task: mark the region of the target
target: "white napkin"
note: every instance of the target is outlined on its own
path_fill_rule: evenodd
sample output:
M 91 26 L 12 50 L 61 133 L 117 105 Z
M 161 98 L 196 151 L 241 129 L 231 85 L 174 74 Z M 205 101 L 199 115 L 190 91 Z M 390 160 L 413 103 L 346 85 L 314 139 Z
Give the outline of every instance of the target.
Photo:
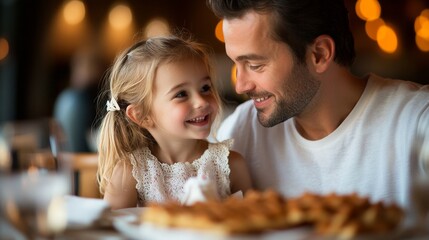
M 196 177 L 190 177 L 185 183 L 183 189 L 184 189 L 184 193 L 180 202 L 184 205 L 191 205 L 197 202 L 204 202 L 210 200 L 219 200 L 219 196 L 216 187 L 215 183 L 208 178 L 204 175 L 199 175 Z
M 231 197 L 234 197 L 239 199 L 243 199 L 244 196 L 242 191 L 241 190 L 236 192 L 232 194 L 231 193 Z
M 107 201 L 101 199 L 91 198 L 86 198 L 69 195 L 65 196 L 67 211 L 67 229 L 82 228 L 89 227 L 93 225 L 102 218 L 103 214 L 110 211 L 110 207 Z

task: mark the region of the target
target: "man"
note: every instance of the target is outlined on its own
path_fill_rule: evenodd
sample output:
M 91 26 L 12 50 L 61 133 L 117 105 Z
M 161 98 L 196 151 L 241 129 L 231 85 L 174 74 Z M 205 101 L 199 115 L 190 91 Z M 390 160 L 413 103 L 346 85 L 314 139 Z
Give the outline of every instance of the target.
M 334 192 L 344 194 L 355 192 L 374 201 L 395 202 L 405 207 L 410 204 L 410 191 L 413 177 L 418 172 L 418 161 L 411 156 L 418 126 L 429 120 L 429 87 L 410 82 L 382 78 L 373 74 L 359 78 L 349 72 L 355 56 L 353 38 L 349 27 L 347 10 L 342 0 L 207 0 L 208 4 L 215 14 L 224 20 L 223 24 L 226 52 L 237 66 L 236 92 L 240 94 L 247 94 L 251 100 L 242 104 L 224 121 L 219 132 L 219 140 L 235 138 L 233 149 L 241 153 L 247 161 L 254 184 L 259 189 L 274 188 L 288 196 L 297 196 L 307 191 L 323 194 Z

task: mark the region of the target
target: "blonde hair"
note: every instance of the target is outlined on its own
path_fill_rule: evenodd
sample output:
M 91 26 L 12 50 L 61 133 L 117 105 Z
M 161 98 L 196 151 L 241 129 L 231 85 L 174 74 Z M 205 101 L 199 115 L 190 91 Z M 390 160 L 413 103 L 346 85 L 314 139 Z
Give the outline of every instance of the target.
M 148 131 L 132 121 L 126 115 L 126 109 L 128 105 L 133 104 L 139 109 L 139 116 L 143 122 L 144 117 L 150 115 L 152 99 L 152 89 L 157 69 L 163 64 L 175 62 L 190 58 L 201 60 L 206 67 L 211 79 L 213 79 L 213 72 L 210 61 L 211 53 L 207 47 L 190 39 L 187 39 L 176 36 L 169 36 L 165 37 L 157 37 L 138 42 L 118 55 L 112 67 L 108 79 L 110 99 L 114 99 L 118 103 L 120 110 L 116 111 L 108 111 L 101 123 L 98 148 L 99 154 L 99 165 L 97 175 L 101 194 L 103 194 L 111 176 L 114 168 L 117 163 L 122 160 L 128 160 L 131 154 L 136 150 L 155 143 L 153 138 Z M 221 109 L 221 102 L 219 94 L 214 86 L 212 91 L 219 106 L 219 109 L 214 126 L 218 126 L 220 121 Z

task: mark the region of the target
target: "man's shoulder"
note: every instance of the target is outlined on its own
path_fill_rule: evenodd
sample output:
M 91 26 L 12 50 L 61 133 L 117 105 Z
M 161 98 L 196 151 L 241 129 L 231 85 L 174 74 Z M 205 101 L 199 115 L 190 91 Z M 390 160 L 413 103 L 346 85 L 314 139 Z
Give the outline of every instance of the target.
M 423 85 L 419 83 L 415 82 L 397 79 L 379 77 L 379 76 L 372 74 L 369 79 L 370 83 L 370 91 L 374 92 L 376 98 L 381 100 L 377 102 L 384 102 L 392 107 L 396 105 L 400 106 L 407 105 L 411 105 L 414 107 L 418 106 L 425 107 L 429 99 L 429 85 Z
M 429 85 L 425 85 L 415 82 L 407 80 L 388 78 L 381 77 L 377 75 L 373 74 L 371 74 L 369 78 L 372 84 L 372 85 L 377 86 L 381 89 L 387 91 L 399 91 L 403 93 L 407 93 L 408 92 L 414 94 L 417 92 L 420 92 L 426 95 L 429 94 Z
M 412 122 L 418 120 L 415 118 L 426 118 L 429 114 L 429 85 L 424 85 L 414 82 L 396 79 L 384 78 L 374 75 L 370 78 L 371 89 L 375 93 L 371 95 L 371 105 L 372 112 L 384 112 L 396 116 L 395 121 L 402 119 L 404 123 L 405 121 L 407 126 L 413 126 Z

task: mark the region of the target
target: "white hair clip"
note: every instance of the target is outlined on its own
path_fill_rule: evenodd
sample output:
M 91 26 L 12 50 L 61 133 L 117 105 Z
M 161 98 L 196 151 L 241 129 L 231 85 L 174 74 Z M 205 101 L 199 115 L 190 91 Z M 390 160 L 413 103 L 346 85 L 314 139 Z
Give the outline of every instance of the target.
M 112 96 L 111 101 L 107 101 L 106 106 L 107 104 L 107 111 L 110 112 L 119 111 L 120 109 L 120 108 L 114 97 L 113 98 Z

